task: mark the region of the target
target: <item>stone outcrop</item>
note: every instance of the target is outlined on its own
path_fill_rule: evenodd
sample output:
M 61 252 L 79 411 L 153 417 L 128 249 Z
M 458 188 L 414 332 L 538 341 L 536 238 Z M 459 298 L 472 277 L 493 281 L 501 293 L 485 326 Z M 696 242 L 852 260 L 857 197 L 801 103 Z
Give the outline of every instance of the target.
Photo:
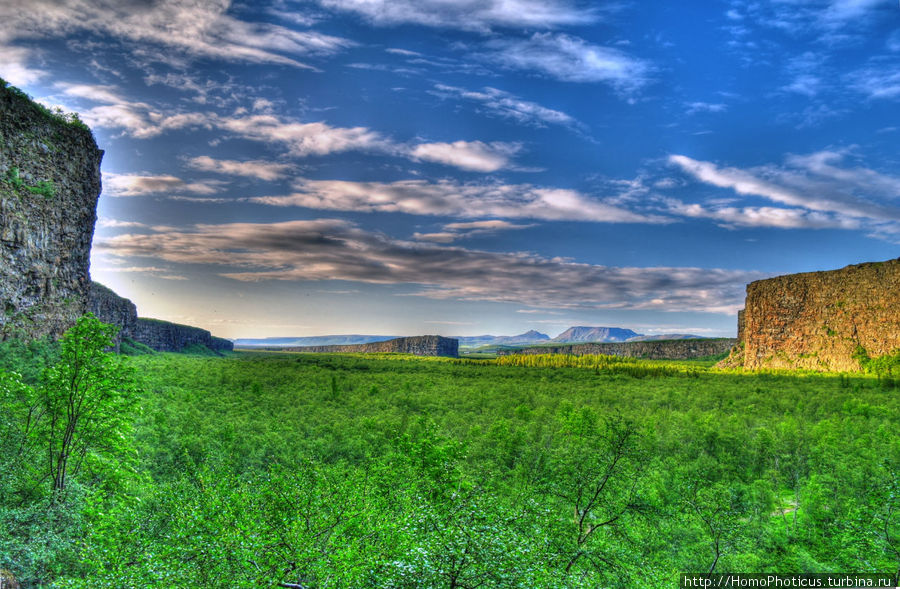
M 159 320 L 138 317 L 136 307 L 133 302 L 118 295 L 110 289 L 98 283 L 91 283 L 88 310 L 102 321 L 116 325 L 120 328 L 116 347 L 124 340 L 132 340 L 143 344 L 157 351 L 179 352 L 192 345 L 202 345 L 213 351 L 225 351 L 233 349 L 233 343 L 229 340 L 212 336 L 208 330 Z
M 348 345 L 314 346 L 281 348 L 277 349 L 285 351 L 320 353 L 395 353 L 410 354 L 420 356 L 433 356 L 458 357 L 458 339 L 433 335 L 404 337 L 366 344 Z
M 89 257 L 96 216 L 96 204 L 101 189 L 100 164 L 103 155 L 87 127 L 50 112 L 0 81 L 0 340 L 17 335 L 30 339 L 44 336 L 57 337 L 69 327 L 85 312 L 89 285 Z
M 772 368 L 805 369 L 825 371 L 856 371 L 861 368 L 854 355 L 863 349 L 872 358 L 900 351 L 900 259 L 854 265 L 838 270 L 787 275 L 748 284 L 745 309 L 739 315 L 739 343 L 724 365 L 749 369 Z
M 737 341 L 731 338 L 658 340 L 627 342 L 591 343 L 554 346 L 539 346 L 515 349 L 497 349 L 497 355 L 530 354 L 608 355 L 652 359 L 691 359 L 723 354 L 729 351 Z
M 138 320 L 136 306 L 131 300 L 120 296 L 110 289 L 96 282 L 90 282 L 88 298 L 88 311 L 92 313 L 103 322 L 119 326 L 119 331 L 116 337 L 116 347 L 117 351 L 123 338 L 133 339 Z
M 132 339 L 144 344 L 157 351 L 164 351 L 179 352 L 192 345 L 202 345 L 214 351 L 232 350 L 233 346 L 232 341 L 211 336 L 210 332 L 204 329 L 155 319 L 139 318 Z

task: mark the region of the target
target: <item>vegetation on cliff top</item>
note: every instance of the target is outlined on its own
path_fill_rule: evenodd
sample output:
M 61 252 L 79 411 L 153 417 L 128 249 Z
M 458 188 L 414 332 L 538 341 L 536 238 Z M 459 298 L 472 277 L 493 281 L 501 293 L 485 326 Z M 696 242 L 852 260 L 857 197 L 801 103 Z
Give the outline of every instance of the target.
M 0 92 L 4 91 L 17 98 L 23 104 L 27 104 L 38 114 L 50 120 L 70 126 L 87 132 L 92 135 L 91 129 L 82 121 L 77 113 L 67 113 L 58 107 L 51 109 L 33 100 L 31 96 L 0 78 Z

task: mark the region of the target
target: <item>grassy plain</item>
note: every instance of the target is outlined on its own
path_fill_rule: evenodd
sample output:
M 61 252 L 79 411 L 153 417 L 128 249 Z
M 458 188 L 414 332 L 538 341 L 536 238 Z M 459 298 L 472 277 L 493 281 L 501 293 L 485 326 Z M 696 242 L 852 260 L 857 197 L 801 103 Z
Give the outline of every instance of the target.
M 115 494 L 87 493 L 76 568 L 58 573 L 60 586 L 109 587 L 405 587 L 676 587 L 679 572 L 781 572 L 896 571 L 900 565 L 900 437 L 900 404 L 894 382 L 864 376 L 719 372 L 708 362 L 530 359 L 517 366 L 513 360 L 458 360 L 384 356 L 242 353 L 223 358 L 162 354 L 130 358 L 142 389 L 133 434 L 135 461 L 132 475 Z

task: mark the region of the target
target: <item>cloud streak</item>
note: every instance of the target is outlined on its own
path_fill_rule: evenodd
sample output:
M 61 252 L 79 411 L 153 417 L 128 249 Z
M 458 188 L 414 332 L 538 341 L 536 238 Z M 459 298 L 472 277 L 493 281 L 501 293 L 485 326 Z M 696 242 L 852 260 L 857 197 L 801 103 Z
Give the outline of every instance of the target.
M 666 223 L 672 220 L 662 216 L 635 212 L 618 205 L 589 197 L 575 190 L 539 187 L 528 184 L 466 183 L 450 180 L 432 182 L 421 180 L 404 180 L 393 182 L 364 182 L 300 179 L 297 184 L 297 192 L 291 195 L 251 198 L 253 202 L 276 206 L 298 206 L 316 209 L 364 212 L 396 212 L 418 215 L 436 215 L 465 218 L 533 219 L 559 221 L 589 221 L 607 223 Z
M 410 154 L 411 158 L 453 166 L 464 170 L 489 173 L 508 167 L 510 163 L 510 159 L 521 150 L 521 144 L 498 142 L 486 143 L 479 141 L 457 141 L 450 143 L 427 143 L 419 144 L 412 148 Z
M 414 24 L 435 27 L 479 31 L 486 31 L 498 27 L 551 28 L 568 25 L 584 25 L 595 21 L 598 16 L 597 10 L 584 8 L 573 2 L 565 0 L 468 0 L 453 2 L 442 0 L 318 0 L 323 7 L 358 14 L 374 24 L 385 26 L 404 24 Z
M 178 57 L 192 58 L 212 58 L 233 62 L 278 64 L 301 68 L 312 68 L 297 57 L 332 55 L 354 45 L 350 40 L 309 31 L 299 31 L 273 24 L 242 21 L 229 14 L 230 2 L 226 0 L 197 0 L 190 2 L 175 0 L 159 0 L 151 3 L 110 0 L 31 0 L 27 2 L 0 3 L 0 41 L 25 38 L 36 39 L 54 36 L 68 36 L 82 31 L 108 35 L 125 42 L 143 45 L 150 44 L 168 50 L 152 53 L 153 59 L 172 61 Z
M 440 84 L 436 84 L 433 93 L 442 98 L 450 98 L 474 102 L 487 115 L 508 119 L 520 124 L 538 127 L 544 127 L 548 125 L 577 126 L 578 122 L 572 117 L 564 112 L 545 107 L 537 103 L 521 99 L 515 95 L 492 87 L 486 87 L 479 91 L 473 91 L 462 88 Z
M 568 82 L 585 83 L 606 83 L 622 93 L 632 93 L 648 83 L 651 69 L 648 63 L 617 49 L 592 44 L 578 37 L 555 33 L 536 33 L 525 39 L 501 38 L 485 42 L 486 52 L 479 55 L 484 59 L 510 69 L 526 71 Z
M 250 160 L 242 161 L 215 159 L 209 156 L 199 156 L 187 159 L 186 163 L 188 167 L 196 170 L 238 176 L 250 177 L 266 181 L 274 181 L 287 177 L 294 168 L 289 164 L 270 162 L 259 160 Z
M 219 192 L 221 183 L 213 181 L 197 182 L 188 182 L 172 175 L 151 175 L 106 173 L 103 177 L 103 187 L 105 195 L 117 197 L 130 197 L 164 193 L 187 193 L 205 195 L 213 194 Z
M 677 206 L 673 207 L 687 216 L 712 218 L 739 225 L 821 228 L 831 227 L 849 229 L 865 227 L 876 232 L 896 233 L 900 224 L 900 177 L 889 176 L 867 168 L 841 166 L 847 152 L 825 150 L 804 156 L 792 155 L 787 157 L 784 166 L 769 165 L 746 169 L 718 166 L 714 163 L 696 160 L 682 155 L 669 156 L 669 162 L 700 182 L 731 190 L 741 195 L 760 197 L 793 208 L 749 207 L 739 209 L 731 207 L 699 208 L 695 206 Z
M 97 247 L 114 255 L 141 257 L 173 263 L 210 265 L 225 277 L 241 281 L 307 281 L 342 280 L 374 284 L 412 285 L 414 295 L 440 299 L 478 300 L 563 308 L 643 309 L 731 313 L 741 305 L 746 282 L 762 277 L 761 273 L 718 269 L 655 267 L 651 268 L 598 266 L 526 253 L 491 252 L 397 240 L 380 233 L 365 231 L 343 220 L 320 219 L 266 224 L 242 223 L 215 225 L 197 225 L 184 230 L 150 234 L 126 234 L 102 240 Z

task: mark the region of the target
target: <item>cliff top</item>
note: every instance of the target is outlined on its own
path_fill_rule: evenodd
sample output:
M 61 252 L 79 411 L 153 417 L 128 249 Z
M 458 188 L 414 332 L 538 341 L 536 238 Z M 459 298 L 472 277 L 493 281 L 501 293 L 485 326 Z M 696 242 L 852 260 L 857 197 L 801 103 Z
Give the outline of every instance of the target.
M 888 265 L 900 264 L 900 258 L 896 258 L 883 261 L 869 262 L 848 265 L 842 268 L 829 270 L 822 270 L 780 275 L 769 278 L 757 280 L 748 284 L 748 289 L 750 286 L 777 280 L 794 280 L 799 278 L 817 275 L 832 275 L 844 273 L 855 270 L 863 270 Z
M 93 134 L 91 130 L 79 117 L 77 113 L 67 113 L 58 108 L 51 109 L 35 101 L 27 94 L 18 88 L 10 84 L 0 77 L 0 99 L 7 100 L 32 111 L 36 115 L 44 118 L 50 122 L 59 124 L 66 127 L 80 131 L 93 138 Z

